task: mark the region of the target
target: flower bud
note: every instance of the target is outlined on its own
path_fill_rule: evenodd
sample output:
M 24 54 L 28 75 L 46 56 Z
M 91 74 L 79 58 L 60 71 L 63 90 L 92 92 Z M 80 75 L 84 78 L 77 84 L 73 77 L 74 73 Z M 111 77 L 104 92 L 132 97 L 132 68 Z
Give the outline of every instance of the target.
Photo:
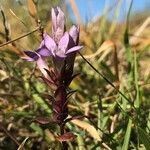
M 70 30 L 69 33 L 73 40 L 76 46 L 77 44 L 78 46 L 79 40 L 79 26 L 77 26 L 73 25 Z
M 63 35 L 65 31 L 65 18 L 64 14 L 60 8 L 58 7 L 54 8 L 53 7 L 51 13 L 52 21 L 52 32 L 53 38 L 54 38 L 56 43 L 58 43 L 58 42 L 61 38 Z

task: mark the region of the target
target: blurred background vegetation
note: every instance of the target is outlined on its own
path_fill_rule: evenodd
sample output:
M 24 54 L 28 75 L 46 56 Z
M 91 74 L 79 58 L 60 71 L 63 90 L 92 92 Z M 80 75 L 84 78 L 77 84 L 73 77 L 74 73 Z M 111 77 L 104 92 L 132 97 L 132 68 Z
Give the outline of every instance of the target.
M 4 150 L 29 149 L 34 150 L 60 149 L 60 145 L 54 135 L 60 132 L 54 124 L 42 125 L 35 121 L 37 117 L 51 117 L 51 105 L 44 97 L 44 93 L 51 93 L 45 84 L 37 77 L 41 74 L 34 63 L 26 62 L 21 59 L 24 50 L 34 50 L 38 48 L 41 39 L 39 30 L 33 32 L 39 25 L 38 18 L 45 29 L 51 35 L 51 21 L 50 12 L 51 8 L 58 5 L 65 11 L 68 29 L 75 21 L 70 18 L 70 9 L 73 13 L 77 24 L 80 24 L 81 31 L 80 34 L 80 43 L 85 48 L 81 51 L 85 58 L 114 85 L 116 89 L 94 70 L 79 56 L 77 55 L 74 73 L 81 73 L 72 83 L 70 88 L 78 91 L 70 97 L 69 106 L 69 113 L 71 116 L 78 115 L 87 115 L 90 119 L 74 120 L 67 124 L 67 130 L 76 134 L 76 139 L 68 144 L 70 150 L 81 150 L 110 149 L 117 150 L 138 149 L 142 150 L 146 149 L 150 149 L 150 58 L 150 32 L 149 28 L 150 24 L 150 14 L 148 9 L 131 14 L 129 7 L 124 21 L 117 21 L 117 17 L 122 10 L 120 6 L 123 0 L 114 0 L 114 5 L 107 7 L 105 6 L 102 15 L 86 23 L 82 21 L 82 18 L 75 0 L 62 1 L 58 0 L 0 0 L 0 149 Z M 29 32 L 29 35 L 12 42 L 6 45 L 1 45 L 23 35 Z M 128 100 L 117 92 L 118 88 L 128 99 Z M 107 19 L 111 11 L 113 12 L 111 19 Z

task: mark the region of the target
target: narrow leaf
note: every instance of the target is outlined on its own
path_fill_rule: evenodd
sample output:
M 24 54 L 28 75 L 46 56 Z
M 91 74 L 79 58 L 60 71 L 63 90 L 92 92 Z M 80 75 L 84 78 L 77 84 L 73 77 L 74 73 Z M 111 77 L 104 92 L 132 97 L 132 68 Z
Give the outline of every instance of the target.
M 68 132 L 60 136 L 56 137 L 57 140 L 61 142 L 66 141 L 73 141 L 74 140 L 76 136 L 72 133 L 70 132 Z
M 25 144 L 28 139 L 28 137 L 26 137 L 18 148 L 17 150 L 23 150 L 23 148 Z
M 30 127 L 38 134 L 42 136 L 43 136 L 43 131 L 41 127 L 37 124 L 35 123 L 31 123 Z
M 101 141 L 101 139 L 97 130 L 90 124 L 88 122 L 82 121 L 78 119 L 73 119 L 75 120 L 71 120 L 72 123 L 78 126 L 87 131 L 90 135 L 90 136 L 99 141 Z
M 138 127 L 139 140 L 143 143 L 146 149 L 146 150 L 150 150 L 150 137 L 142 128 Z
M 122 148 L 122 150 L 128 150 L 129 143 L 131 131 L 132 121 L 133 120 L 129 119 L 127 128 L 125 136 L 124 141 Z
M 33 0 L 29 0 L 27 1 L 28 3 L 28 9 L 31 16 L 35 18 L 37 13 L 37 11 L 35 3 L 34 4 Z

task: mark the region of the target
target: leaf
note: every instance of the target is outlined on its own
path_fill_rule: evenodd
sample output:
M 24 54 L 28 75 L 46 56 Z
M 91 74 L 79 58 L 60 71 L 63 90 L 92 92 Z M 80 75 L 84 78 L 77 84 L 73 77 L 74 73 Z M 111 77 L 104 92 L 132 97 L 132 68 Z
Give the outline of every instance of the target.
M 54 133 L 52 133 L 49 129 L 45 129 L 44 132 L 46 136 L 48 139 L 48 140 L 53 141 L 55 141 L 56 137 Z
M 27 1 L 28 5 L 28 9 L 30 14 L 34 19 L 36 17 L 37 11 L 35 3 L 34 4 L 33 0 L 29 0 Z
M 90 124 L 84 121 L 82 121 L 78 119 L 73 119 L 75 120 L 71 120 L 72 123 L 87 131 L 91 136 L 92 137 L 98 141 L 101 141 L 101 139 L 97 130 Z
M 44 124 L 49 124 L 50 123 L 50 119 L 49 118 L 39 117 L 34 120 L 41 124 L 46 125 Z
M 49 114 L 51 114 L 51 110 L 44 100 L 37 94 L 36 93 L 32 95 L 33 97 L 33 98 L 38 105 L 39 103 L 39 106 L 43 109 Z
M 72 133 L 70 132 L 66 132 L 68 133 L 65 133 L 62 135 L 56 137 L 57 140 L 61 142 L 68 141 L 73 141 L 74 140 L 76 136 Z
M 42 136 L 43 136 L 43 131 L 41 127 L 37 124 L 35 123 L 31 123 L 30 127 L 38 134 Z
M 126 131 L 125 137 L 124 138 L 124 142 L 122 148 L 122 150 L 128 150 L 129 143 L 131 131 L 132 121 L 133 120 L 129 119 L 128 124 Z
M 138 108 L 140 107 L 141 101 L 140 95 L 140 91 L 138 83 L 138 75 L 139 77 L 138 72 L 138 68 L 137 59 L 136 52 L 134 52 L 134 80 L 136 91 L 136 98 L 134 102 L 135 107 Z
M 77 138 L 78 150 L 85 150 L 85 148 L 84 137 L 82 135 L 78 134 Z
M 146 150 L 150 150 L 150 137 L 142 128 L 138 127 L 139 140 L 143 143 L 146 149 Z

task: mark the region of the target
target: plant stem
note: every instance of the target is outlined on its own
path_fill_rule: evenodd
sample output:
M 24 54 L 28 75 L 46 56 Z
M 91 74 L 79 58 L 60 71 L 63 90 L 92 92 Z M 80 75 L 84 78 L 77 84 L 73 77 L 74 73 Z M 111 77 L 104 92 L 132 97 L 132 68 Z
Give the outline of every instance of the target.
M 62 150 L 68 150 L 68 146 L 66 142 L 64 140 L 62 143 Z M 60 128 L 61 135 L 65 134 L 64 133 L 64 125 L 61 125 Z

